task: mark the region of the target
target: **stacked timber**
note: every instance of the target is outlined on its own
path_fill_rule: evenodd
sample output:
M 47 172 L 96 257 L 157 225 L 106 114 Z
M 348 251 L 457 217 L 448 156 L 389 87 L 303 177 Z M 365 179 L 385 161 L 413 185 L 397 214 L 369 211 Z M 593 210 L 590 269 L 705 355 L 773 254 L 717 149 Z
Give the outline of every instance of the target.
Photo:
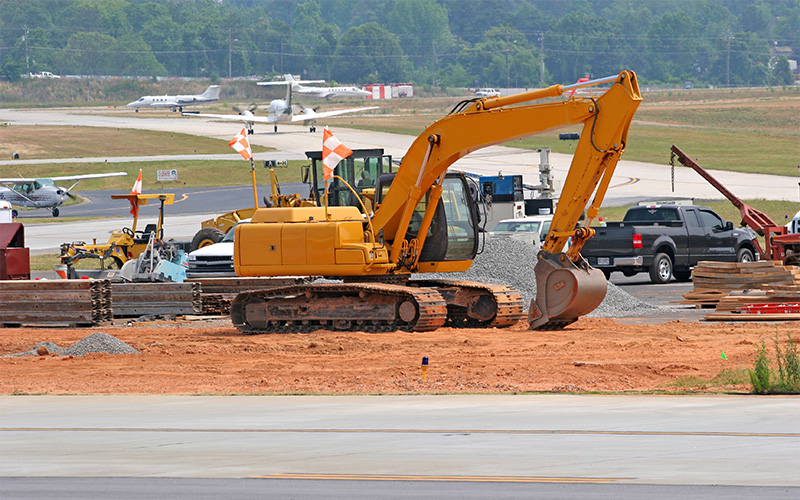
M 12 281 L 0 281 L 0 323 L 4 326 L 38 325 L 49 326 L 59 325 L 78 326 L 94 326 L 109 322 L 113 318 L 110 281 L 106 280 L 14 280 Z
M 114 317 L 165 316 L 173 316 L 191 314 L 200 314 L 202 310 L 201 288 L 199 284 L 188 282 L 184 283 L 166 282 L 140 283 L 111 283 L 111 295 Z
M 305 277 L 286 277 L 282 278 L 268 277 L 222 277 L 218 278 L 195 278 L 187 281 L 200 284 L 204 315 L 226 315 L 230 313 L 230 305 L 233 299 L 241 292 L 253 290 L 263 290 L 283 286 L 307 283 L 309 279 Z
M 701 261 L 692 271 L 693 291 L 683 295 L 684 300 L 679 303 L 694 305 L 698 307 L 715 307 L 720 300 L 728 296 L 731 291 L 774 289 L 779 286 L 794 287 L 800 288 L 800 269 L 793 266 L 784 266 L 777 262 L 771 261 L 763 261 L 744 263 L 733 263 Z

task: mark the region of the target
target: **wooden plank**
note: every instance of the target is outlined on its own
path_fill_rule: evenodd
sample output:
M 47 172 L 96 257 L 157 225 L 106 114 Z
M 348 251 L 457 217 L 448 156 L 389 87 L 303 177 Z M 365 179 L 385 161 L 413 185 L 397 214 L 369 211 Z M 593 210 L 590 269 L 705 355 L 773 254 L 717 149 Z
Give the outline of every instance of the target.
M 708 313 L 703 319 L 707 321 L 791 321 L 796 321 L 800 320 L 800 313 L 768 314 L 753 314 L 731 313 Z

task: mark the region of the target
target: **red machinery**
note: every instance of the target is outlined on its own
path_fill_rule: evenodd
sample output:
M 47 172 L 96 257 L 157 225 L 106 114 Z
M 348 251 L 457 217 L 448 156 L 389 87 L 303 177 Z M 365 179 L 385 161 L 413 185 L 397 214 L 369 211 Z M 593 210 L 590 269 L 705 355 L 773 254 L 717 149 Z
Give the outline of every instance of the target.
M 672 149 L 671 161 L 677 158 L 679 162 L 685 166 L 693 169 L 713 186 L 740 210 L 743 226 L 748 226 L 759 235 L 765 237 L 765 244 L 763 249 L 757 239 L 752 240 L 762 260 L 779 261 L 786 265 L 795 265 L 800 266 L 800 233 L 789 233 L 788 228 L 779 225 L 764 213 L 746 204 L 726 188 L 703 168 L 696 163 L 677 147 L 673 144 Z
M 24 231 L 22 223 L 0 223 L 0 280 L 25 280 L 30 279 L 30 259 L 29 248 L 24 248 Z

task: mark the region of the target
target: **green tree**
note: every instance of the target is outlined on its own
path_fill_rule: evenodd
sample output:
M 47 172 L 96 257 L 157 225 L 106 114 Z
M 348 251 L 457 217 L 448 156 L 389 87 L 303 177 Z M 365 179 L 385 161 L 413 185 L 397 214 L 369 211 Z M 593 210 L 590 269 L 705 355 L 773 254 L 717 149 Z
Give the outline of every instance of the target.
M 648 50 L 650 58 L 648 72 L 649 78 L 664 82 L 675 82 L 692 77 L 696 72 L 695 66 L 698 54 L 697 43 L 700 28 L 689 15 L 683 12 L 664 14 L 661 18 L 654 22 L 648 31 Z
M 70 36 L 64 51 L 64 65 L 72 69 L 76 74 L 94 76 L 113 74 L 112 69 L 113 54 L 108 50 L 115 45 L 115 39 L 110 35 L 94 32 L 79 32 Z
M 376 23 L 368 23 L 348 30 L 343 35 L 335 51 L 336 61 L 332 74 L 334 79 L 344 81 L 366 82 L 372 79 L 379 81 L 392 82 L 403 81 L 407 70 L 408 64 L 398 41 L 396 37 Z
M 779 57 L 771 60 L 772 76 L 771 84 L 780 85 L 792 85 L 794 81 L 794 77 L 787 58 L 785 57 Z
M 150 47 L 137 35 L 121 35 L 115 42 L 111 48 L 114 53 L 113 59 L 114 63 L 113 74 L 117 75 L 136 76 L 163 76 L 167 75 L 167 71 L 163 64 L 158 61 L 152 53 Z
M 438 60 L 441 54 L 446 54 L 453 45 L 453 38 L 449 28 L 449 21 L 446 9 L 434 0 L 397 0 L 393 9 L 387 14 L 387 22 L 389 30 L 399 38 L 407 56 L 411 57 L 416 66 L 430 68 L 433 72 L 440 64 Z

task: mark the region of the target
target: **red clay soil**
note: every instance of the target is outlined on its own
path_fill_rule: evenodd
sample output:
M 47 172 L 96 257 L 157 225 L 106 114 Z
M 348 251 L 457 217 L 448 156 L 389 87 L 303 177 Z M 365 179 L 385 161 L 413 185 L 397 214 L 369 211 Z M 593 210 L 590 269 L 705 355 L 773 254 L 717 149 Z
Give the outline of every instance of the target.
M 276 393 L 508 393 L 532 391 L 578 392 L 587 391 L 675 391 L 688 389 L 675 381 L 711 381 L 717 374 L 753 368 L 757 345 L 765 338 L 769 352 L 773 354 L 773 339 L 800 341 L 800 323 L 759 323 L 737 324 L 671 321 L 660 325 L 626 325 L 614 320 L 584 318 L 561 332 L 527 331 L 525 322 L 508 329 L 469 330 L 445 328 L 430 333 L 347 333 L 322 331 L 311 334 L 243 335 L 223 320 L 138 324 L 86 329 L 29 328 L 0 328 L 0 355 L 27 351 L 43 340 L 65 347 L 100 330 L 140 350 L 140 354 L 90 354 L 82 357 L 44 356 L 0 357 L 0 394 L 253 394 Z M 749 392 L 750 384 L 726 385 L 715 382 L 694 384 L 694 390 L 717 392 Z M 431 360 L 425 381 L 420 364 L 424 355 Z

